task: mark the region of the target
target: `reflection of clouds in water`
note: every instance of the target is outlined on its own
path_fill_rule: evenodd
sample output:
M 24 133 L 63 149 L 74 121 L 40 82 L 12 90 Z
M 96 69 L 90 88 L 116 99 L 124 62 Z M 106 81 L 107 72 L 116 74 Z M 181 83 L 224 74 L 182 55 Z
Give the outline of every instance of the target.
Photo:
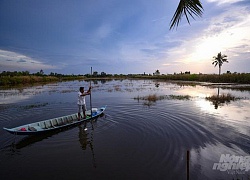
M 186 88 L 181 89 L 180 88 L 177 92 L 183 95 L 189 95 L 193 97 L 197 97 L 204 98 L 208 96 L 209 96 L 215 92 L 213 89 L 205 88 L 207 87 L 197 86 L 193 87 L 189 86 L 184 87 Z
M 211 114 L 215 116 L 217 120 L 217 125 L 219 126 L 232 128 L 237 133 L 243 134 L 248 136 L 250 132 L 249 128 L 250 112 L 249 114 L 250 101 L 248 100 L 241 100 L 234 102 L 230 103 L 229 105 L 225 105 L 216 109 L 215 109 L 213 104 L 211 102 L 207 101 L 204 99 L 199 99 L 195 101 L 195 104 L 202 112 Z M 227 132 L 228 136 L 229 135 L 228 133 L 230 132 Z
M 30 87 L 32 88 L 20 89 L 2 90 L 0 90 L 0 104 L 9 104 L 21 102 L 30 98 L 45 91 L 45 89 L 37 87 L 37 88 Z
M 9 96 L 5 97 L 1 98 L 3 97 L 0 97 L 0 104 L 9 104 L 16 103 L 26 100 L 30 98 L 30 96 L 26 96 L 20 95 L 16 96 L 18 95 L 12 95 L 14 96 Z
M 223 144 L 219 143 L 215 144 L 217 145 L 207 144 L 206 143 L 206 147 L 204 147 L 196 149 L 191 149 L 190 154 L 190 162 L 192 171 L 197 173 L 198 172 L 203 172 L 205 176 L 206 176 L 210 179 L 225 179 L 225 175 L 226 176 L 230 179 L 236 178 L 237 175 L 234 175 L 230 174 L 226 171 L 223 172 L 218 170 L 213 170 L 213 167 L 214 163 L 218 163 L 222 154 L 228 154 L 238 156 L 249 156 L 249 154 L 248 154 L 241 149 L 239 148 L 235 145 L 231 144 L 232 147 L 228 147 Z M 200 174 L 196 174 L 197 177 Z
M 250 101 L 248 100 L 239 100 L 235 102 L 231 102 L 230 104 L 222 106 L 217 109 L 215 109 L 213 104 L 211 102 L 204 100 L 206 99 L 197 98 L 196 102 L 195 100 L 195 105 L 201 109 L 202 111 L 219 116 L 220 118 L 231 117 L 228 119 L 232 119 L 232 121 L 243 122 L 245 122 L 250 119 L 250 111 L 249 113 Z

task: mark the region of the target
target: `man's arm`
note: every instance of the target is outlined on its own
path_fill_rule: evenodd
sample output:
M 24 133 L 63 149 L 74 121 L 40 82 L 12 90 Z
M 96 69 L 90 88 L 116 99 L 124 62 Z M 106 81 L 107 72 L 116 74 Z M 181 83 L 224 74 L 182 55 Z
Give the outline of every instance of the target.
M 89 95 L 91 92 L 92 87 L 90 86 L 86 94 Z
M 91 93 L 91 87 L 89 87 L 89 89 L 85 94 L 85 92 L 80 95 L 83 96 L 84 96 L 92 94 Z

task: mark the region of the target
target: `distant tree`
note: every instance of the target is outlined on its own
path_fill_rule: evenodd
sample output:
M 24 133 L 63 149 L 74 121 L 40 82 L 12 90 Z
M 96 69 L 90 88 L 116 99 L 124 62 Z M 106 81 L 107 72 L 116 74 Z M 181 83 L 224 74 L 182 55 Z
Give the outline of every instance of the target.
M 41 69 L 39 73 L 41 74 L 39 75 L 43 75 L 44 73 L 45 72 Z
M 96 76 L 94 77 L 98 76 L 98 72 L 96 71 L 94 71 L 93 74 L 93 76 Z
M 160 71 L 158 70 L 156 70 L 154 74 L 155 75 L 160 75 Z
M 219 68 L 219 76 L 221 73 L 221 67 L 224 62 L 227 62 L 228 63 L 227 59 L 227 55 L 225 55 L 223 54 L 222 56 L 221 52 L 217 54 L 218 55 L 213 57 L 214 59 L 213 58 L 213 63 L 212 63 L 214 66 L 215 68 L 218 64 Z
M 105 77 L 106 75 L 106 73 L 105 72 L 101 72 L 101 77 Z
M 30 72 L 28 71 L 24 71 L 22 72 L 24 76 L 26 76 L 30 74 Z
M 50 75 L 51 76 L 55 76 L 55 73 L 51 72 Z

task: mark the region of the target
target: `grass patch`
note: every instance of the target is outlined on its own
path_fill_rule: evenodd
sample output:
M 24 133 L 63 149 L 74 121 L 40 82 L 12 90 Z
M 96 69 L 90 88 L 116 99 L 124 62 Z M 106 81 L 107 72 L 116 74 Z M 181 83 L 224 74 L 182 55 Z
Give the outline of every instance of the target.
M 219 95 L 214 95 L 204 98 L 207 100 L 212 102 L 216 102 L 216 101 L 221 103 L 225 103 L 227 102 L 229 103 L 230 101 L 234 101 L 242 99 L 243 98 L 237 97 L 236 97 L 228 93 L 229 94 L 224 94 L 217 96 Z
M 142 96 L 143 97 L 138 96 L 133 99 L 138 100 L 145 100 L 151 102 L 157 102 L 155 101 L 165 99 L 166 96 L 157 96 L 156 94 L 152 94 L 154 95 Z
M 47 105 L 48 105 L 48 103 L 45 103 L 41 104 L 33 104 L 22 107 L 25 109 L 31 109 L 36 108 L 43 107 Z
M 190 100 L 191 98 L 191 96 L 187 95 L 161 95 L 157 96 L 156 94 L 152 94 L 152 95 L 145 96 L 141 96 L 140 98 L 140 96 L 134 97 L 134 100 L 142 100 L 147 101 L 144 103 L 149 104 L 153 103 L 159 100 L 165 100 L 163 99 L 174 100 Z
M 245 99 L 241 97 L 236 97 L 228 93 L 228 94 L 217 95 L 213 95 L 205 98 L 207 100 L 211 102 L 212 102 L 212 103 L 215 107 L 216 110 L 219 106 L 223 106 L 224 104 L 228 104 L 232 101 L 240 100 L 241 99 Z
M 191 96 L 187 95 L 169 95 L 168 97 L 169 99 L 182 100 L 190 100 L 191 98 Z
M 47 76 L 40 76 L 32 75 L 29 75 L 25 76 L 0 76 L 0 85 L 2 86 L 6 86 L 11 85 L 9 86 L 24 84 L 42 83 L 55 82 L 62 81 L 79 80 L 85 79 L 81 76 L 75 76 L 71 77 L 63 76 L 65 77 Z

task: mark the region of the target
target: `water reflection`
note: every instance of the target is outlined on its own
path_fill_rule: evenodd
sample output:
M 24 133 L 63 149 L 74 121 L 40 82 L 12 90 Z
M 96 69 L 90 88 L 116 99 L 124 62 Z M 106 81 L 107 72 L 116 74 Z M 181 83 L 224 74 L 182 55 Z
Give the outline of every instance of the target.
M 90 148 L 92 156 L 93 167 L 95 168 L 97 167 L 96 165 L 96 161 L 95 156 L 93 143 L 94 141 L 94 127 L 93 123 L 97 121 L 96 120 L 92 120 L 91 122 L 90 120 L 91 126 L 90 134 L 86 132 L 88 131 L 87 126 L 87 122 L 84 122 L 83 124 L 83 128 L 82 125 L 80 125 L 78 126 L 79 132 L 79 140 L 82 150 L 84 150 L 84 152 L 87 148 L 88 147 Z
M 159 88 L 160 84 L 159 82 L 156 82 L 155 85 L 156 88 Z
M 30 178 L 30 173 L 34 172 L 34 177 L 38 172 L 32 169 L 34 164 L 41 162 L 44 168 L 41 178 L 56 177 L 61 178 L 63 172 L 67 172 L 69 165 L 80 165 L 74 167 L 72 173 L 63 174 L 63 179 L 72 177 L 73 172 L 77 179 L 82 179 L 86 177 L 90 179 L 117 179 L 122 176 L 131 179 L 185 179 L 185 153 L 188 148 L 191 154 L 190 159 L 190 179 L 236 179 L 236 176 L 229 176 L 225 173 L 212 170 L 213 163 L 218 162 L 221 154 L 227 153 L 245 156 L 249 154 L 250 145 L 249 140 L 250 131 L 249 126 L 250 116 L 249 112 L 250 102 L 250 91 L 238 91 L 216 87 L 180 85 L 157 80 L 158 88 L 155 80 L 126 80 L 122 82 L 114 80 L 104 82 L 98 81 L 99 84 L 94 86 L 93 93 L 93 104 L 98 106 L 104 103 L 108 105 L 109 116 L 97 122 L 89 122 L 76 127 L 72 130 L 44 136 L 28 137 L 13 143 L 8 139 L 12 136 L 0 130 L 0 141 L 2 146 L 0 154 L 1 166 L 0 177 L 12 176 L 8 179 L 18 179 L 20 174 L 12 172 L 22 170 L 22 176 Z M 0 105 L 0 126 L 2 127 L 28 123 L 32 121 L 40 120 L 75 112 L 75 94 L 74 90 L 78 90 L 79 86 L 88 86 L 89 82 L 84 81 L 64 82 L 53 85 L 44 86 L 42 90 L 34 87 L 34 91 L 43 92 L 42 94 L 36 94 L 31 98 L 19 101 L 23 104 L 12 104 Z M 237 101 L 233 100 L 213 103 L 205 98 L 213 96 L 219 97 L 229 93 L 235 97 L 246 97 Z M 145 102 L 152 102 L 153 106 L 145 108 L 141 105 Z M 25 94 L 29 89 L 23 89 L 19 94 Z M 67 165 L 65 165 L 65 155 L 71 154 L 67 159 Z M 15 108 L 19 106 L 24 108 Z
M 34 144 L 38 142 L 40 142 L 53 136 L 61 132 L 61 130 L 57 130 L 59 131 L 52 131 L 47 133 L 36 135 L 25 136 L 25 137 L 19 140 L 15 139 L 18 137 L 14 136 L 14 138 L 15 138 L 11 144 L 12 145 L 10 145 L 6 147 L 10 147 L 14 150 L 13 151 L 27 147 Z
M 219 104 L 223 103 L 222 101 L 221 103 L 219 96 L 220 98 L 219 90 L 220 92 L 220 88 L 218 87 L 217 97 L 213 100 L 212 101 L 213 97 L 212 99 L 210 98 L 208 98 L 208 100 L 211 99 L 212 102 L 216 110 L 217 109 L 218 109 Z
M 237 97 L 236 97 L 228 93 L 229 94 L 221 94 L 220 96 L 220 88 L 218 87 L 217 95 L 214 95 L 206 97 L 205 99 L 211 102 L 212 102 L 212 105 L 213 103 L 215 109 L 218 109 L 219 106 L 223 106 L 224 104 L 228 104 L 232 101 L 235 101 L 243 98 Z

